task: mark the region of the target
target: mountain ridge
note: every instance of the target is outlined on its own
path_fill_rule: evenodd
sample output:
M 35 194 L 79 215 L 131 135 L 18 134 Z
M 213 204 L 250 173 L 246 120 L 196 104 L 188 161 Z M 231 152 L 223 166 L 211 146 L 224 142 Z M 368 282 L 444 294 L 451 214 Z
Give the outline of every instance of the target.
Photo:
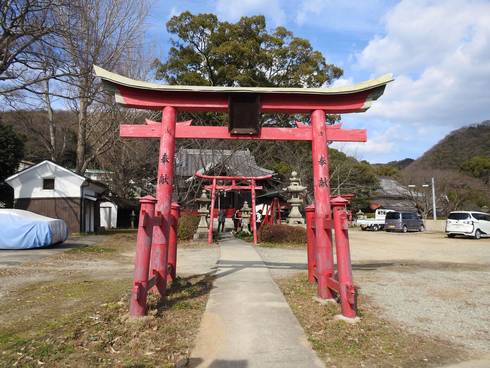
M 476 156 L 485 156 L 490 157 L 490 120 L 486 120 L 479 123 L 469 125 L 455 130 L 451 132 L 417 159 L 403 169 L 409 171 L 417 169 L 446 169 L 459 170 L 463 163 Z

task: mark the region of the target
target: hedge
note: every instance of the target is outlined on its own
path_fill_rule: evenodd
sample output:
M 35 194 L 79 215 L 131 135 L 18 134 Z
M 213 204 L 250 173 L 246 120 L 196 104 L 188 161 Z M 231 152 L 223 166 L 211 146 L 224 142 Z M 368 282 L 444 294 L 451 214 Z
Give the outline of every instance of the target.
M 177 232 L 178 240 L 191 240 L 197 229 L 199 223 L 200 217 L 196 215 L 183 213 L 178 221 L 178 228 Z
M 298 226 L 292 226 L 281 224 L 264 224 L 261 228 L 259 233 L 260 241 L 264 242 L 277 243 L 306 243 L 306 229 L 302 227 Z

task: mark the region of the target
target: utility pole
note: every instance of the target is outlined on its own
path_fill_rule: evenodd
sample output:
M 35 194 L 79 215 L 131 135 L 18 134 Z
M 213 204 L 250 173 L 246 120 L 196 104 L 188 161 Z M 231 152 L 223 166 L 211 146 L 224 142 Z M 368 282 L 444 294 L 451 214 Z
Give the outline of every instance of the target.
M 432 196 L 433 214 L 433 219 L 434 221 L 437 220 L 436 207 L 436 202 L 435 185 L 435 181 L 433 176 L 431 180 L 432 192 Z

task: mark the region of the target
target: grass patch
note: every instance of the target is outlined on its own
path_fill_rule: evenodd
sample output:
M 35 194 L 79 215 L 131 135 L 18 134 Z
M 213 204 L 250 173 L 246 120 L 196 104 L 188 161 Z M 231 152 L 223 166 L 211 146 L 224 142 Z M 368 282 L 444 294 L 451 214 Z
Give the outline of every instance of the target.
M 19 293 L 9 302 L 0 306 L 4 310 L 11 310 L 12 318 L 8 325 L 4 324 L 0 328 L 0 367 L 20 366 L 25 367 L 38 367 L 42 365 L 50 367 L 64 367 L 68 366 L 87 367 L 173 367 L 177 361 L 188 358 L 203 313 L 212 282 L 212 276 L 205 275 L 186 278 L 179 278 L 168 288 L 168 295 L 165 301 L 154 295 L 149 295 L 149 316 L 138 319 L 131 319 L 128 315 L 128 307 L 130 280 L 77 282 L 60 284 L 45 283 Z M 14 311 L 19 305 L 23 305 L 21 311 Z M 26 302 L 35 299 L 35 304 Z
M 52 256 L 51 259 L 69 260 L 73 261 L 82 260 L 117 259 L 122 253 L 129 252 L 133 253 L 135 251 L 136 237 L 137 233 L 124 232 L 117 233 L 102 235 L 97 239 L 97 244 L 89 245 L 81 244 L 57 255 Z M 76 242 L 77 239 L 72 239 Z
M 360 295 L 359 300 L 361 321 L 357 324 L 351 325 L 341 321 L 336 321 L 332 318 L 341 312 L 338 305 L 331 305 L 323 306 L 311 299 L 316 293 L 316 285 L 309 284 L 305 273 L 285 279 L 278 280 L 278 284 L 297 318 L 298 318 L 315 350 L 328 366 L 339 367 L 433 367 L 462 360 L 467 356 L 462 348 L 456 347 L 445 341 L 409 333 L 389 322 L 378 317 L 378 313 L 374 306 L 370 305 L 366 297 Z
M 180 241 L 180 239 L 177 243 L 177 248 L 186 249 L 197 249 L 195 248 L 205 249 L 216 248 L 217 244 L 217 243 L 213 242 L 212 244 L 208 244 L 208 242 L 206 241 L 201 240 L 197 241 L 192 240 L 184 241 L 186 240 Z
M 270 248 L 292 249 L 300 249 L 305 250 L 306 248 L 306 244 L 304 243 L 286 243 L 266 242 L 260 242 L 258 245 L 259 247 Z
M 70 249 L 65 253 L 72 254 L 83 254 L 81 253 L 90 254 L 97 254 L 110 253 L 114 253 L 116 250 L 113 248 L 109 248 L 98 246 L 82 246 L 84 247 L 79 247 Z

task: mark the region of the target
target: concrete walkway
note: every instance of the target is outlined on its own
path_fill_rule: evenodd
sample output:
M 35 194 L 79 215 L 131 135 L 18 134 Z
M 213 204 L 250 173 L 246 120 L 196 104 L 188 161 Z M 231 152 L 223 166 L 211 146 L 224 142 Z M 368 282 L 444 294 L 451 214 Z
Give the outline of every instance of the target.
M 189 367 L 211 367 L 215 368 L 234 367 L 240 368 L 265 367 L 324 367 L 310 346 L 302 328 L 289 307 L 282 293 L 272 279 L 269 271 L 259 255 L 253 247 L 242 241 L 234 239 L 221 242 L 216 281 L 210 294 L 195 347 L 191 355 Z

